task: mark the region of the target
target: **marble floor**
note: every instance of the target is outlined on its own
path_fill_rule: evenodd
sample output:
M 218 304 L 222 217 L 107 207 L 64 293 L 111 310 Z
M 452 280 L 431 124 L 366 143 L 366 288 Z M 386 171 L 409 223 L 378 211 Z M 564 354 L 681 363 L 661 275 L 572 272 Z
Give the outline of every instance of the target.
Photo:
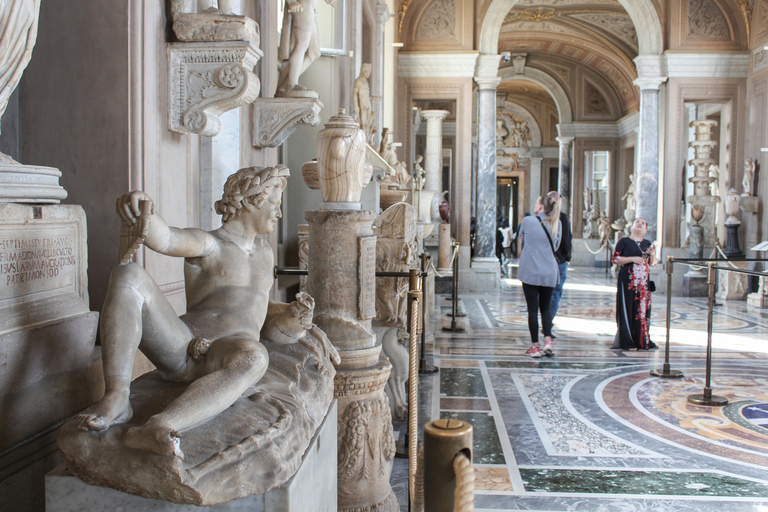
M 635 352 L 611 350 L 614 334 L 615 279 L 603 270 L 571 268 L 555 325 L 555 357 L 534 360 L 523 354 L 530 345 L 524 299 L 519 281 L 506 278 L 497 294 L 462 294 L 461 309 L 467 314 L 468 328 L 462 333 L 435 332 L 434 361 L 440 372 L 420 377 L 420 422 L 441 418 L 455 418 L 469 422 L 474 426 L 475 511 L 768 511 L 768 310 L 748 309 L 744 301 L 725 301 L 715 307 L 713 319 L 713 356 L 711 385 L 714 394 L 728 398 L 727 407 L 694 406 L 687 401 L 688 395 L 702 393 L 706 376 L 707 300 L 672 296 L 670 333 L 671 367 L 685 373 L 682 379 L 652 378 L 649 371 L 663 366 L 666 335 L 666 294 L 653 295 L 651 336 L 661 350 Z M 395 459 L 392 484 L 406 512 L 406 459 Z M 436 305 L 444 314 L 451 309 L 447 297 L 439 296 Z M 396 423 L 396 432 L 404 432 L 405 426 Z

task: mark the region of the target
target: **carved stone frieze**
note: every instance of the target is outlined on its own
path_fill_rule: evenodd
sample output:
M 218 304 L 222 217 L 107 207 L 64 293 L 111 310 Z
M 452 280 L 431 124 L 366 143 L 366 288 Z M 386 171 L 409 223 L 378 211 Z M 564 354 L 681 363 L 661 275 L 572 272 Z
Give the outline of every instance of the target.
M 456 0 L 434 0 L 426 10 L 419 25 L 417 36 L 420 39 L 427 39 L 450 38 L 455 37 L 455 27 L 456 21 L 455 17 L 456 7 Z
M 591 83 L 587 82 L 586 86 L 587 98 L 587 113 L 597 113 L 601 114 L 606 112 L 608 109 L 607 103 L 601 92 Z
M 389 471 L 388 463 L 394 458 L 395 449 L 392 425 L 387 397 L 384 393 L 372 398 L 353 401 L 344 411 L 340 419 L 338 473 L 339 481 L 354 481 L 371 478 L 371 473 L 376 473 L 382 475 L 388 475 Z M 376 461 L 375 467 L 371 467 L 368 461 Z
M 208 136 L 214 136 L 221 130 L 219 116 L 225 112 L 250 103 L 259 95 L 260 83 L 253 70 L 263 53 L 258 47 L 247 41 L 211 43 L 169 43 L 167 47 L 169 71 L 168 124 L 170 130 L 181 133 L 192 133 Z
M 722 13 L 712 0 L 689 0 L 688 9 L 688 35 L 718 38 L 727 38 L 729 34 L 727 23 Z
M 756 72 L 768 67 L 768 51 L 762 48 L 753 52 L 753 72 Z
M 320 121 L 320 111 L 323 105 L 317 98 L 261 98 L 253 101 L 253 122 L 254 126 L 253 139 L 253 147 L 278 147 L 294 132 L 299 125 L 316 126 Z

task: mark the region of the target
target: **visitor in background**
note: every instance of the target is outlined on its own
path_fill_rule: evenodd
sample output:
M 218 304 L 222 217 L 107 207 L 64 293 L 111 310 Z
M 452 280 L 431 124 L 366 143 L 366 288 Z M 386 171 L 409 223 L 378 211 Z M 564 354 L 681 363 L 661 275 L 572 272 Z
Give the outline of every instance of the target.
M 562 231 L 560 243 L 555 252 L 555 257 L 558 263 L 559 275 L 559 281 L 553 292 L 551 306 L 552 320 L 556 317 L 562 295 L 564 284 L 567 278 L 568 266 L 572 256 L 572 235 L 569 218 L 566 213 L 560 211 L 559 218 L 561 223 Z M 547 195 L 552 197 L 557 201 L 559 210 L 561 210 L 562 203 L 562 199 L 557 191 L 550 191 Z M 553 331 L 551 335 L 553 339 L 557 339 Z
M 508 276 L 510 259 L 511 257 L 511 247 L 513 234 L 509 225 L 509 219 L 505 216 L 502 220 L 500 231 L 502 236 L 502 276 Z
M 655 247 L 651 242 L 643 238 L 647 231 L 647 221 L 643 218 L 636 218 L 632 223 L 630 236 L 621 238 L 617 243 L 612 258 L 613 263 L 621 265 L 617 284 L 616 317 L 618 329 L 612 348 L 645 350 L 658 348 L 651 340 L 649 335 L 651 307 L 650 267 L 658 263 Z
M 559 245 L 562 229 L 560 225 L 559 206 L 555 198 L 548 195 L 537 200 L 537 205 L 534 210 L 535 214 L 524 218 L 521 223 L 518 236 L 521 244 L 521 252 L 518 273 L 518 278 L 522 283 L 528 314 L 528 324 L 533 345 L 525 353 L 535 358 L 554 355 L 551 334 L 552 327 L 551 304 L 552 293 L 559 279 L 558 265 L 555 256 L 556 249 Z M 544 336 L 543 352 L 539 347 L 538 338 L 539 332 L 538 315 L 540 311 Z

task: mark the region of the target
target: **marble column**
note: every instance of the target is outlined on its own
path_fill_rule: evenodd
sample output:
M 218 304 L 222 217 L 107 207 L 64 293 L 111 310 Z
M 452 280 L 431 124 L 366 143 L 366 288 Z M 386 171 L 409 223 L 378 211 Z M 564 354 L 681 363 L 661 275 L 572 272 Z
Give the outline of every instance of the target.
M 571 170 L 571 145 L 575 137 L 560 136 L 555 139 L 559 142 L 559 176 L 558 191 L 563 200 L 563 211 L 569 214 L 569 217 L 573 217 L 572 212 L 569 211 L 569 206 L 571 203 L 571 180 L 570 176 Z M 531 201 L 536 201 L 532 196 Z
M 550 190 L 542 190 L 541 186 L 542 170 L 542 165 L 543 157 L 539 156 L 534 156 L 532 150 L 532 155 L 530 158 L 530 170 L 529 174 L 530 188 L 529 188 L 532 201 L 536 198 L 548 192 Z
M 441 175 L 442 149 L 442 122 L 449 113 L 448 111 L 440 110 L 426 110 L 421 112 L 426 121 L 426 146 L 424 158 L 425 181 L 424 190 L 442 191 Z
M 473 261 L 487 259 L 495 259 L 496 205 L 497 186 L 496 171 L 496 88 L 501 79 L 497 78 L 479 78 L 475 77 L 478 88 L 477 145 L 477 191 L 475 251 Z
M 664 79 L 658 78 L 638 78 L 634 83 L 640 88 L 640 102 L 637 161 L 636 199 L 637 203 L 636 216 L 646 219 L 648 226 L 647 238 L 654 241 L 657 237 L 658 182 L 659 176 L 659 88 Z

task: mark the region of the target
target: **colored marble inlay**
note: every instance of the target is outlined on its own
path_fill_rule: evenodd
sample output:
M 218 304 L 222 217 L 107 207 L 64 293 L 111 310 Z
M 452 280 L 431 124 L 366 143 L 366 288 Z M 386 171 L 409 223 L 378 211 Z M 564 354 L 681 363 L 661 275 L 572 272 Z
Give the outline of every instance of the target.
M 440 398 L 440 410 L 459 410 L 482 411 L 490 411 L 491 409 L 490 402 L 486 399 L 456 398 Z
M 442 359 L 439 364 L 441 368 L 479 368 L 479 362 L 476 360 L 462 360 Z
M 580 370 L 601 370 L 617 368 L 629 366 L 636 366 L 636 363 L 589 363 L 567 362 L 545 361 L 536 361 L 530 360 L 528 361 L 490 361 L 486 362 L 486 367 L 490 369 L 495 368 L 500 368 L 523 369 L 527 368 L 542 369 L 557 369 Z
M 574 416 L 569 409 L 563 405 L 563 390 L 576 378 L 572 376 L 542 375 L 520 375 L 514 377 L 521 394 L 526 394 L 534 411 L 530 411 L 532 418 L 538 419 L 538 429 L 547 450 L 550 454 L 569 455 L 594 455 L 601 456 L 624 455 L 647 455 L 650 453 L 636 448 L 621 440 L 597 429 L 594 425 L 585 423 L 582 419 Z
M 440 368 L 440 393 L 445 396 L 454 397 L 487 397 L 487 394 L 480 369 L 450 368 Z
M 510 479 L 509 472 L 506 468 L 482 466 L 474 465 L 475 485 L 475 491 L 502 491 L 511 492 L 515 490 Z
M 741 410 L 741 413 L 745 419 L 757 426 L 764 428 L 768 428 L 768 403 L 756 403 L 756 404 L 744 406 Z M 768 431 L 763 431 L 767 433 Z
M 506 463 L 501 446 L 500 440 L 492 414 L 488 413 L 460 412 L 441 411 L 440 418 L 447 419 L 456 419 L 470 423 L 473 428 L 473 464 L 483 464 L 502 465 Z
M 715 472 L 681 472 L 637 470 L 639 471 L 546 469 L 519 469 L 527 492 L 604 494 L 655 495 L 740 497 L 764 498 L 768 497 L 768 484 L 744 479 Z

